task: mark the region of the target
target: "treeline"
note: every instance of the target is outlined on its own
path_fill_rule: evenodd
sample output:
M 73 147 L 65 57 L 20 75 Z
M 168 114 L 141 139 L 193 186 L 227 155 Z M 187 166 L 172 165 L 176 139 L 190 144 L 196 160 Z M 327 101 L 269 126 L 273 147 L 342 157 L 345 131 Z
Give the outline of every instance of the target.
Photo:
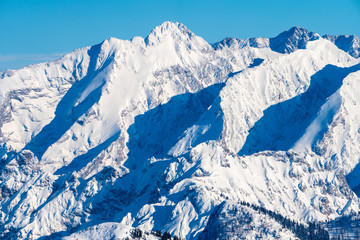
M 242 201 L 240 203 L 241 205 L 249 207 L 264 214 L 269 216 L 279 223 L 285 228 L 289 230 L 295 234 L 299 239 L 304 240 L 314 240 L 312 239 L 321 240 L 329 240 L 330 238 L 329 233 L 319 224 L 311 222 L 308 223 L 308 226 L 305 226 L 305 225 L 292 220 L 279 214 L 259 206 Z
M 339 217 L 335 219 L 326 221 L 323 222 L 323 224 L 328 230 L 331 234 L 332 235 L 332 239 L 340 240 L 345 239 L 360 239 L 360 212 L 356 212 L 358 213 L 352 213 L 348 215 Z
M 240 205 L 248 207 L 252 209 L 268 216 L 272 218 L 277 222 L 283 227 L 289 230 L 295 234 L 295 236 L 302 240 L 329 240 L 330 238 L 328 231 L 323 228 L 321 224 L 313 223 L 315 222 L 310 222 L 306 225 L 292 220 L 277 213 L 260 206 L 255 205 L 247 202 L 241 201 Z M 156 231 L 146 232 L 146 235 L 144 233 L 141 229 L 136 228 L 131 232 L 132 237 L 140 239 L 144 236 L 151 234 L 152 235 L 157 237 L 162 240 L 182 240 L 177 235 L 171 236 L 171 234 L 167 232 L 162 233 L 161 231 Z
M 133 238 L 141 239 L 144 235 L 144 237 L 147 235 L 152 235 L 157 237 L 162 240 L 182 240 L 182 239 L 175 235 L 173 236 L 168 232 L 164 232 L 163 234 L 160 230 L 148 232 L 144 232 L 140 229 L 136 228 L 131 232 L 132 239 Z

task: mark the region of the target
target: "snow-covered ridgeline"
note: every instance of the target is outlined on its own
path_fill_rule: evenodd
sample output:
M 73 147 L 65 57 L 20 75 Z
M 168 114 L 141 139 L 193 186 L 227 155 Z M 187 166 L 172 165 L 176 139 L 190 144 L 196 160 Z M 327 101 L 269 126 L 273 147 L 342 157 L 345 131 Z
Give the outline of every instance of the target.
M 116 222 L 135 227 L 168 231 L 181 237 L 196 238 L 205 227 L 214 208 L 225 200 L 241 200 L 262 206 L 298 221 L 327 219 L 358 211 L 359 200 L 347 185 L 345 174 L 351 187 L 357 187 L 357 175 L 350 172 L 360 160 L 357 107 L 359 103 L 358 95 L 359 61 L 337 47 L 331 42 L 301 28 L 295 27 L 273 39 L 227 40 L 212 46 L 179 23 L 166 22 L 153 30 L 147 38 L 136 37 L 128 41 L 111 38 L 98 45 L 77 50 L 54 62 L 35 65 L 16 71 L 6 70 L 0 80 L 0 96 L 2 113 L 0 118 L 1 170 L 0 180 L 2 209 L 0 213 L 1 229 L 9 238 L 34 238 L 46 235 L 56 236 L 99 226 L 99 236 L 106 234 L 99 223 Z M 292 124 L 296 127 L 302 117 L 308 121 L 303 121 L 301 131 L 291 128 Z M 126 227 L 114 224 L 115 231 Z M 283 129 L 292 131 L 282 135 Z M 278 125 L 269 132 L 273 123 Z M 276 120 L 266 121 L 274 115 Z

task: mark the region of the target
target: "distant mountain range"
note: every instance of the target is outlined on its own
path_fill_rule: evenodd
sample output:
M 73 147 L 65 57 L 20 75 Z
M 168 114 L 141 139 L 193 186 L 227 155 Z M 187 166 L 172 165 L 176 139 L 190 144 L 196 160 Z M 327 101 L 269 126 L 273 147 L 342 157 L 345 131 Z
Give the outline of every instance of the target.
M 294 27 L 273 38 L 255 38 L 245 39 L 227 38 L 211 45 L 179 23 L 165 22 L 154 28 L 147 38 L 135 37 L 130 40 L 108 39 L 97 45 L 76 50 L 53 62 L 31 65 L 19 70 L 7 70 L 0 73 L 0 238 L 5 239 L 178 239 L 257 239 L 327 239 L 331 238 L 352 239 L 359 237 L 360 175 L 360 80 L 359 37 L 345 35 L 323 36 L 300 27 Z

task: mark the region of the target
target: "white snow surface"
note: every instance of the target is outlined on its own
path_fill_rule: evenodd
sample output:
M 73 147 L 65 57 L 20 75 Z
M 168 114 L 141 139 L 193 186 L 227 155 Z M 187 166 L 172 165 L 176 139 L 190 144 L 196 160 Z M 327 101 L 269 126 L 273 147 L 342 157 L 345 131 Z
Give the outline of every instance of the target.
M 182 238 L 196 239 L 205 228 L 213 209 L 224 201 L 243 201 L 259 205 L 299 222 L 327 220 L 359 211 L 359 198 L 350 188 L 360 185 L 360 176 L 353 172 L 360 160 L 360 61 L 341 50 L 328 40 L 320 38 L 307 43 L 306 47 L 285 55 L 271 50 L 266 39 L 257 39 L 258 47 L 252 47 L 249 41 L 232 41 L 220 48 L 215 48 L 180 23 L 166 22 L 154 28 L 147 38 L 135 37 L 130 40 L 108 39 L 97 45 L 76 50 L 53 62 L 32 65 L 22 69 L 4 71 L 0 79 L 0 227 L 1 237 L 11 239 L 34 239 L 44 236 L 69 239 L 87 239 L 91 237 L 105 239 L 132 237 L 127 233 L 135 227 L 148 231 L 153 230 L 167 231 Z M 277 223 L 266 220 L 272 230 L 278 228 Z M 280 232 L 280 236 L 293 236 L 287 232 Z

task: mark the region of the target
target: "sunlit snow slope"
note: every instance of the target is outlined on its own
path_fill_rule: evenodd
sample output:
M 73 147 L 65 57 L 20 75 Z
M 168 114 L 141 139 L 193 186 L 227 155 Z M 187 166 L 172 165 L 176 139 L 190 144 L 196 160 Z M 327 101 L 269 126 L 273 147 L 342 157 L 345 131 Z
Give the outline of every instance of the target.
M 232 235 L 237 237 L 298 238 L 290 229 L 283 229 L 278 221 L 251 208 L 238 204 L 242 201 L 263 208 L 305 225 L 307 221 L 320 222 L 359 212 L 360 176 L 360 62 L 358 58 L 358 37 L 320 36 L 297 26 L 272 38 L 233 39 L 229 38 L 211 45 L 179 23 L 166 22 L 154 28 L 147 38 L 135 37 L 130 40 L 108 39 L 97 45 L 76 50 L 53 62 L 33 65 L 19 70 L 7 70 L 0 73 L 0 239 L 35 239 L 45 237 L 71 239 L 87 239 L 91 236 L 103 239 L 134 237 L 134 228 L 142 229 L 147 239 L 159 239 L 150 232 L 157 230 L 188 239 L 206 239 L 208 235 L 223 239 Z M 224 223 L 233 225 L 234 232 L 223 228 Z

